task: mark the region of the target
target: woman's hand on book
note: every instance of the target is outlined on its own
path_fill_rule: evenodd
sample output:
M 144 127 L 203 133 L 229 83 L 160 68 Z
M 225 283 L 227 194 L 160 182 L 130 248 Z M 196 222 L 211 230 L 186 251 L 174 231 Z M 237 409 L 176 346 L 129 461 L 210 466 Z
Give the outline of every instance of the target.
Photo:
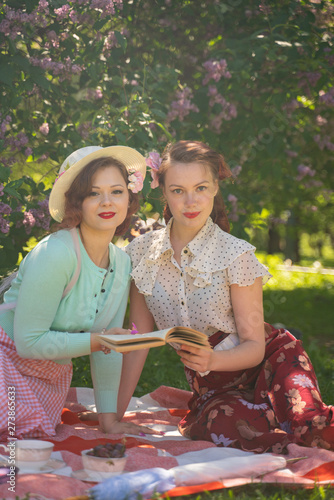
M 212 371 L 212 358 L 214 354 L 214 351 L 208 351 L 204 349 L 199 348 L 186 345 L 181 345 L 181 349 L 176 351 L 180 357 L 183 364 L 194 371 L 201 372 Z
M 102 334 L 119 335 L 129 335 L 131 331 L 132 330 L 125 329 L 118 327 L 114 327 L 107 330 L 103 329 L 103 331 L 91 333 L 91 352 L 102 351 L 106 354 L 110 353 L 110 349 L 105 348 L 100 342 L 98 338 L 98 336 Z

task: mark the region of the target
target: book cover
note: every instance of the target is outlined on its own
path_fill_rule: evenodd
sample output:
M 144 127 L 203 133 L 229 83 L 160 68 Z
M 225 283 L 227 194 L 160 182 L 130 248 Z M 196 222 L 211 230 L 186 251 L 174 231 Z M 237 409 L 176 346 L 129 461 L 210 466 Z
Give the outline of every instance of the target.
M 172 327 L 174 328 L 165 329 L 143 334 L 113 335 L 104 334 L 99 336 L 99 341 L 107 347 L 117 352 L 127 352 L 129 351 L 161 346 L 167 343 L 171 344 L 177 349 L 181 344 L 211 350 L 208 338 L 204 333 L 185 327 Z

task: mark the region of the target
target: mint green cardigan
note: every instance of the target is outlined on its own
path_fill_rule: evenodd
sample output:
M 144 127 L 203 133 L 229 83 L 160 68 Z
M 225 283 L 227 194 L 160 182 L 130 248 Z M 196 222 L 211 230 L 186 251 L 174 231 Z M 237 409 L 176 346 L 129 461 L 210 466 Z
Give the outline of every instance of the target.
M 63 364 L 70 363 L 71 358 L 90 354 L 91 369 L 97 409 L 98 413 L 117 412 L 117 398 L 123 355 L 113 352 L 107 356 L 102 352 L 91 353 L 90 344 L 90 332 L 100 331 L 104 328 L 122 327 L 128 299 L 131 265 L 129 256 L 113 244 L 109 244 L 110 265 L 108 270 L 98 267 L 92 262 L 80 240 L 81 268 L 79 278 L 68 294 L 62 298 L 65 289 L 76 269 L 77 259 L 71 234 L 66 230 L 61 230 L 44 238 L 21 262 L 17 276 L 4 296 L 4 302 L 17 302 L 15 309 L 5 311 L 0 314 L 0 324 L 7 334 L 15 343 L 18 354 L 23 358 L 40 359 L 48 359 Z

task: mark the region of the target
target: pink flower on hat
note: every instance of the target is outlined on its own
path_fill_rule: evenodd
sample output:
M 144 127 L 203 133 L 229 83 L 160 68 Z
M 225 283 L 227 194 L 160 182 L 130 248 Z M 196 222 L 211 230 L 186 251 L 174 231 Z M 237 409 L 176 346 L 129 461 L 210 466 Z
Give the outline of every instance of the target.
M 148 158 L 146 158 L 146 162 L 147 166 L 151 168 L 150 172 L 151 172 L 152 181 L 151 184 L 151 188 L 154 189 L 159 186 L 158 175 L 158 171 L 160 167 L 162 160 L 158 152 L 150 152 Z
M 129 181 L 128 188 L 130 190 L 134 193 L 137 193 L 142 190 L 143 186 L 143 176 L 140 171 L 136 171 L 134 172 L 130 172 L 128 177 Z
M 65 169 L 63 172 L 59 173 L 54 182 L 56 183 L 61 176 L 65 173 Z

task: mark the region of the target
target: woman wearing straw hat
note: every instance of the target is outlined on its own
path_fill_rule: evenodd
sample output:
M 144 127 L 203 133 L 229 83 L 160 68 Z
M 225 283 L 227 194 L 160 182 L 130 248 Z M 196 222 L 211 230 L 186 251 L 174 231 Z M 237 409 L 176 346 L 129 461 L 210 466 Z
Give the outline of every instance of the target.
M 113 237 L 127 231 L 131 217 L 139 207 L 137 192 L 141 190 L 146 171 L 145 158 L 130 147 L 114 146 L 104 148 L 92 146 L 77 150 L 65 160 L 50 195 L 49 208 L 51 215 L 58 223 L 56 231 L 44 238 L 22 261 L 18 273 L 4 297 L 4 303 L 0 312 L 0 439 L 53 436 L 55 432 L 72 378 L 71 358 L 90 354 L 95 398 L 101 428 L 106 432 L 138 434 L 142 431 L 153 433 L 150 429 L 123 422 L 117 412 L 117 398 L 120 407 L 126 407 L 141 370 L 142 363 L 135 353 L 124 364 L 122 373 L 122 355 L 108 352 L 98 341 L 97 335 L 105 331 L 116 334 L 130 332 L 121 328 L 126 310 L 129 285 L 130 260 L 126 253 L 111 243 Z M 8 403 L 16 418 L 8 419 Z M 124 377 L 128 384 L 122 383 L 123 391 L 119 391 L 119 385 Z

